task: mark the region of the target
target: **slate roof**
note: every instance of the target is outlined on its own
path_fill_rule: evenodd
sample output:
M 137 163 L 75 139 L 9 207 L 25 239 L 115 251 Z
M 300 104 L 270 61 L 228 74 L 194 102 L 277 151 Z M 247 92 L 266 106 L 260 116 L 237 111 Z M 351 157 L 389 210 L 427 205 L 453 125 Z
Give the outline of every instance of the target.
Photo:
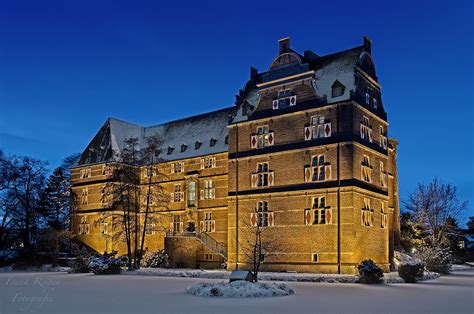
M 310 50 L 301 55 L 289 48 L 281 53 L 295 53 L 301 59 L 300 63 L 260 73 L 255 69 L 251 68 L 251 76 L 237 96 L 235 106 L 150 127 L 146 127 L 112 118 L 108 119 L 80 157 L 78 165 L 90 164 L 113 161 L 114 152 L 120 151 L 123 147 L 125 138 L 137 137 L 142 145 L 147 137 L 157 134 L 164 142 L 160 156 L 166 160 L 175 160 L 223 152 L 228 151 L 228 146 L 225 142 L 227 134 L 227 126 L 230 121 L 235 122 L 248 120 L 248 112 L 247 107 L 254 108 L 258 105 L 259 98 L 257 84 L 291 74 L 302 73 L 311 70 L 315 70 L 315 82 L 314 86 L 316 93 L 328 102 L 342 101 L 351 99 L 351 91 L 355 91 L 355 66 L 361 66 L 361 57 L 369 52 L 363 45 L 354 48 L 324 56 L 320 56 Z M 336 80 L 343 84 L 345 88 L 342 96 L 332 97 L 332 86 Z M 199 148 L 195 149 L 196 140 L 202 143 Z M 168 154 L 168 147 L 173 147 L 172 153 Z M 210 140 L 215 139 L 215 145 L 211 146 Z M 181 145 L 186 145 L 186 149 L 182 152 Z
M 168 161 L 201 156 L 224 152 L 228 151 L 228 146 L 226 142 L 227 128 L 229 117 L 235 115 L 237 107 L 231 107 L 211 112 L 152 126 L 146 127 L 113 118 L 108 119 L 84 151 L 75 166 L 81 166 L 91 164 L 109 162 L 114 161 L 115 152 L 119 152 L 123 149 L 125 140 L 129 138 L 135 137 L 139 139 L 139 145 L 144 145 L 147 137 L 158 135 L 163 142 L 160 157 Z M 171 154 L 168 154 L 168 146 L 173 148 Z M 182 152 L 181 145 L 186 144 L 186 149 Z M 197 149 L 195 145 L 197 140 L 201 143 Z

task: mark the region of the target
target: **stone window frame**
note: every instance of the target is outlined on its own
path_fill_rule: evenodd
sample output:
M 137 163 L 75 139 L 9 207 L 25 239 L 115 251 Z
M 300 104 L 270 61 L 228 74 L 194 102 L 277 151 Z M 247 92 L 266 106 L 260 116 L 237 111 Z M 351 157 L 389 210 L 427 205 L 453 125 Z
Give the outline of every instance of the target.
M 372 183 L 372 170 L 373 168 L 370 161 L 370 156 L 366 155 L 363 155 L 363 159 L 361 163 L 361 180 L 370 183 Z
M 367 227 L 373 227 L 374 225 L 374 211 L 372 207 L 371 209 L 371 202 L 370 198 L 364 197 L 363 199 L 364 203 L 363 207 L 361 209 L 361 225 Z

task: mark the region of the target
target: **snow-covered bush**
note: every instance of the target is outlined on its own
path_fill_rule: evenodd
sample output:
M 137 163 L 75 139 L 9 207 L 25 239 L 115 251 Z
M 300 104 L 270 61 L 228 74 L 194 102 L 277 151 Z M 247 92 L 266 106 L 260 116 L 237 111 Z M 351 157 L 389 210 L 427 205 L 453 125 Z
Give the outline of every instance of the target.
M 419 263 L 412 263 L 410 264 L 402 264 L 398 266 L 398 273 L 401 278 L 407 283 L 414 283 L 419 280 L 423 278 L 424 271 L 424 267 L 423 264 Z
M 417 251 L 417 255 L 425 266 L 428 271 L 445 274 L 449 274 L 452 262 L 452 256 L 449 248 L 441 245 L 436 246 L 426 244 L 418 247 Z
M 114 274 L 120 274 L 122 261 L 121 258 L 115 258 L 116 253 L 118 252 L 114 251 L 110 253 L 105 253 L 102 255 L 97 255 L 91 258 L 89 265 L 90 269 L 93 273 L 97 275 Z
M 295 294 L 295 290 L 284 283 L 253 283 L 241 280 L 228 283 L 220 282 L 222 283 L 199 283 L 187 289 L 186 293 L 199 296 L 208 297 L 261 297 L 284 296 Z
M 75 259 L 70 262 L 69 266 L 71 267 L 69 271 L 71 273 L 86 273 L 90 272 L 89 264 L 91 255 L 83 246 L 79 246 L 78 244 L 74 243 L 73 243 L 71 248 L 72 252 L 72 253 L 75 257 Z
M 383 270 L 370 259 L 361 262 L 357 267 L 359 275 L 358 281 L 356 282 L 367 284 L 377 284 L 382 282 L 383 280 Z
M 155 252 L 146 252 L 143 256 L 140 264 L 141 267 L 162 268 L 168 268 L 169 266 L 169 257 L 167 253 L 163 250 L 159 250 Z

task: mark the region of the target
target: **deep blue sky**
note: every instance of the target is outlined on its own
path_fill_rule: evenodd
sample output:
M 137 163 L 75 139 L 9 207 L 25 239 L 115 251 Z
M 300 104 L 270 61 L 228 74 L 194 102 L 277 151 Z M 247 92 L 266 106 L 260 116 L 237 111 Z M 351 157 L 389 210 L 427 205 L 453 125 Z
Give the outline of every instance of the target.
M 473 9 L 471 1 L 440 2 L 394 1 L 303 1 L 234 2 L 239 6 L 224 5 L 226 1 L 186 3 L 182 1 L 36 1 L 8 0 L 0 2 L 0 146 L 10 153 L 30 155 L 50 162 L 51 167 L 57 166 L 65 156 L 82 150 L 109 115 L 147 126 L 232 105 L 236 94 L 248 78 L 250 65 L 266 71 L 277 51 L 277 39 L 291 35 L 293 48 L 301 52 L 310 49 L 321 55 L 361 45 L 363 34 L 373 39 L 373 52 L 390 124 L 389 133 L 400 141 L 399 156 L 400 191 L 403 198 L 420 181 L 428 181 L 437 176 L 456 185 L 462 198 L 470 200 L 471 216 L 474 204 L 473 127 L 474 110 L 473 79 Z

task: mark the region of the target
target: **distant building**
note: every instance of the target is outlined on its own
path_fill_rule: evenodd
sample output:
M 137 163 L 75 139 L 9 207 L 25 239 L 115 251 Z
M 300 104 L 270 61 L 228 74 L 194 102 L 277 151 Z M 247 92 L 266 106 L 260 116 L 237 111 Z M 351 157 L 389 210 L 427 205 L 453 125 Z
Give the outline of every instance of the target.
M 167 247 L 175 266 L 213 268 L 226 261 L 228 269 L 247 268 L 249 261 L 242 247 L 245 238 L 251 236 L 252 225 L 262 224 L 280 242 L 281 248 L 264 258 L 262 267 L 267 270 L 287 270 L 332 273 L 352 273 L 356 264 L 369 257 L 388 271 L 392 260 L 394 247 L 399 242 L 399 203 L 396 155 L 398 141 L 388 138 L 388 122 L 371 53 L 371 41 L 365 37 L 363 45 L 322 57 L 311 51 L 300 54 L 291 48 L 289 37 L 279 40 L 279 53 L 265 73 L 252 68 L 249 80 L 239 94 L 235 105 L 221 110 L 149 127 L 145 127 L 111 118 L 107 120 L 80 157 L 77 166 L 72 169 L 72 189 L 80 200 L 73 218 L 73 229 L 78 239 L 97 251 L 117 249 L 125 254 L 124 243 L 112 241 L 105 235 L 108 223 L 96 224 L 102 213 L 116 210 L 100 202 L 103 184 L 112 180 L 105 169 L 115 162 L 114 153 L 123 149 L 125 139 L 136 136 L 143 144 L 147 137 L 158 134 L 164 141 L 160 156 L 167 161 L 156 166 L 168 175 L 159 182 L 170 195 L 171 203 L 165 210 L 156 209 L 168 230 L 149 233 L 145 247 L 151 251 Z M 147 182 L 146 172 L 142 171 L 142 181 Z

